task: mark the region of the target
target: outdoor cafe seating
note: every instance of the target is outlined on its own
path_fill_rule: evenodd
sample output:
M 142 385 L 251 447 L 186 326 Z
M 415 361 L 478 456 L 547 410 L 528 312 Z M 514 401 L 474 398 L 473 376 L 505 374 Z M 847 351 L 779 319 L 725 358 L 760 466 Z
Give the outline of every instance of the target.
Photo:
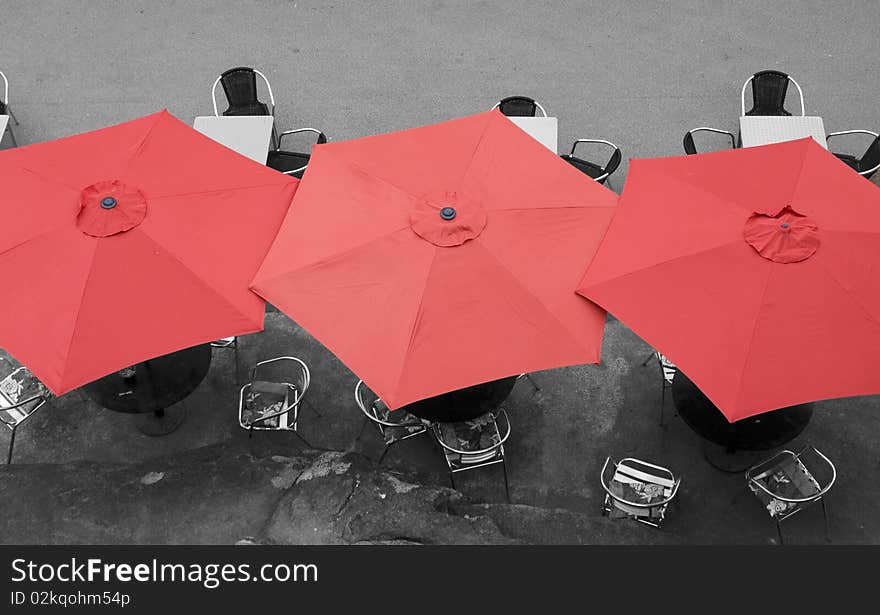
M 822 453 L 810 444 L 796 453 L 786 449 L 778 452 L 771 457 L 749 469 L 746 473 L 746 480 L 749 488 L 764 506 L 772 519 L 776 522 L 777 532 L 780 544 L 784 544 L 781 526 L 782 522 L 817 502 L 821 502 L 824 516 L 826 540 L 830 540 L 828 530 L 828 519 L 825 497 L 835 482 L 837 474 L 834 464 Z
M 413 437 L 427 433 L 429 422 L 418 418 L 401 409 L 392 413 L 385 403 L 369 390 L 363 381 L 359 380 L 355 386 L 355 402 L 365 417 L 361 430 L 362 435 L 364 425 L 369 422 L 376 426 L 384 442 L 384 449 L 377 462 L 380 465 L 393 445 Z
M 307 167 L 311 154 L 295 151 L 282 149 L 282 142 L 285 136 L 291 136 L 296 134 L 313 133 L 317 135 L 316 140 L 316 144 L 323 144 L 327 142 L 327 136 L 322 132 L 313 128 L 300 128 L 284 131 L 279 134 L 277 140 L 277 147 L 269 151 L 266 164 L 270 167 L 282 173 L 294 176 L 301 179 Z
M 254 431 L 291 431 L 310 449 L 312 445 L 298 432 L 299 414 L 310 383 L 310 373 L 307 365 L 300 358 L 285 356 L 259 361 L 252 370 L 250 381 L 241 388 L 239 403 L 239 425 L 252 436 Z
M 652 359 L 656 358 L 660 369 L 661 383 L 660 425 L 663 426 L 664 420 L 665 399 L 667 389 L 671 389 L 674 378 L 678 370 L 676 365 L 669 360 L 665 355 L 658 351 L 654 351 L 643 361 L 642 366 L 647 365 Z
M 746 80 L 741 90 L 742 116 L 788 116 L 792 115 L 785 107 L 788 84 L 792 83 L 796 88 L 800 96 L 801 116 L 805 115 L 804 99 L 802 90 L 798 83 L 788 74 L 777 70 L 764 70 L 755 73 Z M 752 91 L 752 107 L 746 112 L 745 94 L 750 83 Z
M 705 133 L 725 135 L 730 139 L 730 148 L 732 149 L 736 148 L 736 136 L 731 132 L 720 129 L 709 127 L 699 127 L 690 130 L 686 133 L 683 139 L 683 146 L 684 150 L 687 155 L 694 155 L 698 153 L 696 144 L 693 136 L 700 133 Z
M 229 106 L 221 115 L 226 116 L 275 116 L 275 101 L 271 86 L 267 77 L 259 70 L 249 67 L 242 67 L 230 68 L 217 77 L 212 87 L 212 100 L 215 117 L 220 115 L 217 104 L 216 92 L 218 84 L 222 86 Z M 258 75 L 265 85 L 269 98 L 269 103 L 262 102 L 258 97 L 257 80 Z M 278 138 L 273 125 L 273 145 L 277 145 Z
M 19 367 L 0 380 L 0 420 L 11 432 L 7 455 L 6 463 L 11 464 L 16 434 L 16 430 L 50 399 L 52 395 L 48 388 L 25 367 Z
M 877 170 L 880 169 L 880 134 L 872 131 L 864 130 L 848 130 L 830 133 L 826 136 L 826 140 L 830 142 L 831 138 L 849 135 L 866 135 L 872 138 L 863 155 L 859 156 L 847 153 L 833 152 L 837 157 L 851 168 L 869 180 Z
M 681 477 L 677 477 L 667 468 L 634 458 L 628 457 L 615 462 L 609 455 L 606 459 L 600 474 L 601 485 L 606 493 L 602 511 L 603 515 L 613 518 L 629 518 L 660 529 L 669 506 L 676 496 L 681 482 Z
M 622 157 L 620 148 L 612 142 L 601 139 L 589 139 L 585 138 L 575 140 L 568 154 L 562 154 L 561 158 L 579 170 L 600 183 L 604 184 L 608 178 L 618 167 L 621 161 Z M 576 156 L 575 153 L 577 146 L 583 144 L 597 144 L 611 149 L 611 154 L 606 163 L 602 164 L 591 162 L 581 157 Z

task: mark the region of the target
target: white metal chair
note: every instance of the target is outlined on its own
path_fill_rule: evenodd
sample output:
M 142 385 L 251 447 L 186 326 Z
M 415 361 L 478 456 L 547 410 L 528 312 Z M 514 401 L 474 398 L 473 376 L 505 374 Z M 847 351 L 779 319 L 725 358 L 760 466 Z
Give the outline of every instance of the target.
M 9 104 L 9 85 L 8 80 L 4 73 L 0 70 L 0 78 L 3 82 L 3 97 L 0 101 L 0 115 L 7 115 L 17 126 L 19 123 Z M 17 147 L 17 142 L 11 124 L 7 123 L 5 130 L 9 132 L 13 145 Z M 0 141 L 2 141 L 3 134 L 0 134 Z
M 807 445 L 796 453 L 789 450 L 782 450 L 766 460 L 750 468 L 746 473 L 748 487 L 762 503 L 776 524 L 780 544 L 784 544 L 781 528 L 781 522 L 817 502 L 821 502 L 824 516 L 826 540 L 830 540 L 828 532 L 828 520 L 825 496 L 836 481 L 836 469 L 831 461 L 813 446 Z
M 16 433 L 17 428 L 29 419 L 40 408 L 45 404 L 52 395 L 46 386 L 40 381 L 25 367 L 19 367 L 13 371 L 0 381 L 0 420 L 11 432 L 10 442 L 8 447 L 7 464 L 11 464 Z
M 501 409 L 483 415 L 472 420 L 453 423 L 432 423 L 433 435 L 442 448 L 450 474 L 451 486 L 455 488 L 454 476 L 456 473 L 497 464 L 501 464 L 503 469 L 506 497 L 510 501 L 508 478 L 505 457 L 504 445 L 511 433 L 510 421 L 505 410 Z M 503 417 L 503 428 L 499 427 L 498 419 Z
M 282 142 L 285 136 L 310 132 L 316 134 L 316 145 L 327 143 L 327 136 L 322 132 L 313 128 L 300 128 L 291 130 L 284 131 L 278 135 L 278 144 L 276 148 L 268 153 L 266 165 L 282 173 L 294 176 L 301 179 L 306 169 L 312 153 L 299 152 L 287 150 L 282 150 Z
M 677 366 L 673 363 L 663 354 L 655 350 L 643 361 L 642 365 L 645 366 L 652 359 L 656 358 L 660 367 L 662 379 L 660 417 L 660 424 L 662 427 L 664 420 L 665 398 L 666 390 L 671 388 L 674 377 L 678 370 Z
M 212 348 L 223 349 L 232 349 L 234 357 L 235 376 L 236 387 L 240 382 L 240 372 L 238 348 L 238 337 L 235 336 L 218 339 L 210 343 Z
M 830 140 L 834 137 L 858 134 L 868 135 L 873 138 L 864 153 L 859 157 L 850 154 L 833 152 L 833 154 L 861 175 L 870 179 L 877 170 L 880 169 L 880 134 L 872 131 L 857 129 L 830 133 L 826 137 L 826 142 L 830 143 Z
M 805 116 L 805 109 L 802 89 L 794 79 L 784 72 L 772 70 L 764 70 L 756 73 L 746 80 L 741 90 L 742 116 L 752 115 L 771 116 L 792 115 L 784 107 L 787 88 L 789 82 L 795 85 L 800 97 L 801 115 Z M 750 110 L 746 111 L 745 93 L 748 85 L 752 84 L 753 105 Z
M 620 148 L 612 142 L 601 139 L 585 139 L 578 139 L 574 141 L 569 154 L 562 154 L 560 157 L 567 162 L 599 183 L 604 184 L 608 178 L 618 167 L 621 161 L 622 156 Z M 579 144 L 597 144 L 606 148 L 611 148 L 611 154 L 604 166 L 587 160 L 583 158 L 575 156 L 575 150 Z
M 730 148 L 732 149 L 736 148 L 736 136 L 731 132 L 719 129 L 708 127 L 700 127 L 689 130 L 683 138 L 683 147 L 686 154 L 693 155 L 698 153 L 694 139 L 694 134 L 701 132 L 706 132 L 716 134 L 722 134 L 727 136 L 730 140 Z
M 297 431 L 298 427 L 299 412 L 310 383 L 310 373 L 306 364 L 298 358 L 285 356 L 266 360 L 257 363 L 251 372 L 251 380 L 240 389 L 239 418 L 240 427 L 249 431 L 249 437 L 256 431 L 270 430 L 281 431 L 292 431 L 303 443 L 312 448 L 308 441 Z
M 659 528 L 664 520 L 669 505 L 675 497 L 680 486 L 681 478 L 675 476 L 669 469 L 634 458 L 625 458 L 615 464 L 610 456 L 606 460 L 601 472 L 600 481 L 606 494 L 603 506 L 603 515 L 615 518 L 627 517 L 652 526 Z M 609 477 L 609 468 L 613 468 L 613 474 Z
M 547 117 L 547 113 L 543 106 L 535 100 L 529 97 L 523 96 L 509 96 L 498 101 L 491 109 L 498 108 L 503 115 L 510 116 L 531 117 L 536 116 L 538 110 L 544 117 Z
M 427 433 L 429 423 L 403 410 L 390 411 L 383 401 L 369 390 L 363 381 L 359 380 L 356 384 L 354 392 L 355 401 L 361 411 L 365 415 L 364 424 L 361 429 L 361 434 L 367 422 L 373 423 L 377 428 L 384 441 L 384 449 L 377 463 L 381 464 L 392 445 L 416 436 Z
M 275 101 L 271 86 L 266 76 L 260 71 L 250 67 L 236 67 L 223 72 L 215 81 L 212 87 L 212 99 L 215 116 L 220 116 L 217 104 L 216 91 L 218 84 L 222 85 L 229 105 L 222 115 L 231 116 L 254 115 L 258 116 L 275 115 Z M 258 99 L 256 76 L 261 78 L 267 89 L 270 102 L 266 104 Z M 278 138 L 276 129 L 273 122 L 272 146 L 277 148 Z

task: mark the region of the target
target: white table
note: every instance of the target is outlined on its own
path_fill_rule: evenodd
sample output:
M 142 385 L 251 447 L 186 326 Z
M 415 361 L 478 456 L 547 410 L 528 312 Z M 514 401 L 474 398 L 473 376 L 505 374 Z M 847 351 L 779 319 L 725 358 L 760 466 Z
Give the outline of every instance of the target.
M 0 142 L 4 138 L 8 123 L 9 119 L 9 115 L 0 115 Z
M 741 116 L 740 121 L 740 131 L 742 147 L 749 147 L 798 139 L 812 136 L 814 140 L 827 149 L 826 135 L 822 118 L 817 116 Z
M 195 129 L 216 141 L 253 160 L 262 164 L 266 163 L 271 140 L 274 120 L 274 116 L 197 116 L 193 125 Z
M 553 117 L 510 116 L 507 118 L 550 150 L 555 154 L 557 153 L 557 118 Z

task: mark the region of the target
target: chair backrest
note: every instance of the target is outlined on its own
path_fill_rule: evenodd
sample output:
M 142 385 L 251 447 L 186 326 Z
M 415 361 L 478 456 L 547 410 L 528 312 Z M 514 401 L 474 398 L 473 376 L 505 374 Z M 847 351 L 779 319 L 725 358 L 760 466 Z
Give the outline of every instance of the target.
M 719 129 L 708 127 L 700 127 L 689 130 L 683 138 L 683 147 L 686 154 L 693 155 L 698 153 L 696 147 L 693 135 L 699 132 L 708 132 L 727 135 L 731 142 L 731 148 L 736 148 L 736 143 L 735 136 L 730 132 Z
M 274 110 L 274 97 L 268 80 L 262 72 L 250 67 L 235 67 L 224 72 L 216 79 L 212 91 L 212 97 L 215 115 L 219 115 L 216 100 L 216 87 L 219 82 L 222 86 L 229 105 L 227 112 L 238 107 L 252 106 L 260 103 L 258 96 L 256 79 L 258 75 L 264 82 L 268 91 L 271 103 Z
M 284 356 L 258 362 L 252 370 L 250 382 L 252 386 L 257 381 L 274 383 L 295 386 L 297 393 L 296 406 L 305 395 L 310 383 L 310 373 L 307 365 L 300 358 Z
M 654 511 L 668 504 L 675 496 L 680 484 L 680 478 L 675 477 L 671 471 L 666 468 L 634 458 L 625 458 L 615 464 L 608 456 L 599 475 L 604 490 L 618 508 L 629 514 L 637 516 L 650 516 Z M 617 489 L 612 487 L 607 477 L 609 465 L 615 469 L 610 481 L 618 485 Z M 627 497 L 622 488 L 625 485 L 632 486 L 633 497 Z M 659 493 L 652 494 L 649 489 L 655 490 Z
M 531 98 L 524 96 L 510 96 L 500 100 L 493 108 L 498 108 L 505 116 L 524 117 L 531 117 L 536 116 L 537 111 L 540 110 L 543 116 L 547 117 L 546 110 L 538 102 Z
M 381 399 L 368 389 L 363 381 L 360 380 L 356 383 L 354 393 L 355 401 L 361 411 L 367 418 L 381 429 L 388 427 L 394 427 L 419 426 L 423 424 L 415 416 L 408 420 L 391 422 L 383 420 L 379 415 L 379 407 L 384 405 Z
M 764 70 L 756 73 L 744 82 L 741 94 L 742 108 L 742 115 L 777 116 L 790 116 L 790 112 L 784 108 L 787 90 L 789 82 L 793 83 L 799 92 L 801 107 L 801 115 L 805 115 L 803 96 L 802 90 L 794 79 L 784 72 L 773 70 Z M 745 108 L 745 91 L 750 82 L 752 86 L 753 107 L 747 112 Z
M 876 135 L 859 161 L 859 172 L 869 178 L 880 166 L 880 135 Z
M 509 437 L 511 432 L 509 417 L 503 408 L 488 415 L 491 419 L 492 427 L 495 431 L 495 441 L 490 445 L 480 449 L 463 449 L 452 446 L 444 440 L 443 424 L 436 422 L 431 425 L 435 433 L 436 439 L 447 454 L 447 459 L 450 453 L 458 456 L 458 461 L 463 465 L 482 463 L 497 456 L 503 455 L 503 446 Z M 503 418 L 502 427 L 498 426 L 498 420 Z
M 618 146 L 611 142 L 603 139 L 577 139 L 573 143 L 569 154 L 560 156 L 589 175 L 599 183 L 603 183 L 619 166 L 622 159 L 622 155 Z M 607 162 L 602 166 L 596 164 L 575 156 L 576 147 L 580 144 L 600 144 L 611 148 L 612 152 Z M 589 167 L 595 167 L 596 171 L 586 169 L 577 164 L 578 161 L 585 163 Z
M 772 498 L 788 504 L 800 505 L 815 501 L 824 496 L 835 483 L 837 474 L 835 466 L 828 458 L 812 445 L 806 445 L 797 453 L 787 450 L 780 451 L 771 458 L 752 467 L 746 473 L 747 482 L 754 492 L 760 491 Z M 787 485 L 802 476 L 804 480 L 808 480 L 812 487 L 808 489 L 800 489 L 804 497 L 797 497 L 768 488 L 768 477 L 781 472 L 786 478 L 781 484 Z
M 22 366 L 12 371 L 0 381 L 0 421 L 12 425 L 22 422 L 32 413 L 46 402 L 52 395 L 48 388 L 26 368 Z

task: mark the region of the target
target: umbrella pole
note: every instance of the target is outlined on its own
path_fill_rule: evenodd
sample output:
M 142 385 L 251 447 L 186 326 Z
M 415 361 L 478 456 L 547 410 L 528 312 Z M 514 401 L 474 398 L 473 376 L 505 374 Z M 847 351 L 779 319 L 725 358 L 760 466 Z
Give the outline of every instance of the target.
M 183 421 L 185 416 L 185 409 L 181 407 L 170 410 L 160 405 L 156 391 L 156 387 L 150 359 L 143 362 L 146 377 L 146 384 L 149 389 L 153 410 L 143 418 L 139 428 L 146 436 L 159 436 L 166 435 L 177 429 Z

